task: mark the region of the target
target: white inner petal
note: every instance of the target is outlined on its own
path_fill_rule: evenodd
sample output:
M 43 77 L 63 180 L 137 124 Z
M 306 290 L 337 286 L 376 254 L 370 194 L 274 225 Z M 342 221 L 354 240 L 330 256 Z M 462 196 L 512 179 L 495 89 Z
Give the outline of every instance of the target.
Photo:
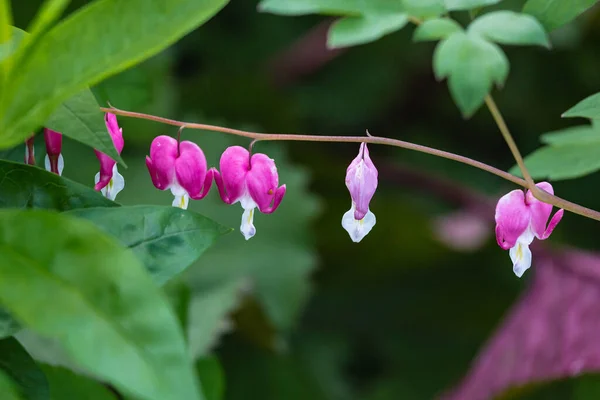
M 182 187 L 175 181 L 170 187 L 171 193 L 175 196 L 172 205 L 174 207 L 178 207 L 183 209 L 187 209 L 189 204 L 189 196 L 186 190 Z
M 51 170 L 51 166 L 48 154 L 46 154 L 44 160 L 45 169 L 50 172 L 52 172 Z
M 355 210 L 355 206 L 353 202 L 350 210 L 346 212 L 343 216 L 342 220 L 342 224 L 343 228 L 347 231 L 351 238 L 353 242 L 359 243 L 372 229 L 376 223 L 376 218 L 374 214 L 369 210 L 363 219 L 357 221 L 354 217 Z
M 63 154 L 59 154 L 57 165 L 58 169 L 58 173 L 61 177 L 64 169 L 64 159 L 62 155 Z
M 248 240 L 253 237 L 256 233 L 256 229 L 253 223 L 254 212 L 257 205 L 254 201 L 248 194 L 244 194 L 240 199 L 240 203 L 244 209 L 241 222 L 240 230 L 246 240 Z
M 526 270 L 530 268 L 532 260 L 532 254 L 527 244 L 521 242 L 517 242 L 517 244 L 509 250 L 509 254 L 511 259 L 513 263 L 513 270 L 516 276 L 520 278 Z
M 112 177 L 107 186 L 101 189 L 101 193 L 107 198 L 114 201 L 118 193 L 123 190 L 125 185 L 124 178 L 118 171 L 116 163 L 113 168 L 113 172 Z M 94 180 L 94 183 L 97 184 L 100 179 L 100 173 L 96 173 Z M 61 170 L 60 163 L 60 158 L 59 161 L 59 171 Z

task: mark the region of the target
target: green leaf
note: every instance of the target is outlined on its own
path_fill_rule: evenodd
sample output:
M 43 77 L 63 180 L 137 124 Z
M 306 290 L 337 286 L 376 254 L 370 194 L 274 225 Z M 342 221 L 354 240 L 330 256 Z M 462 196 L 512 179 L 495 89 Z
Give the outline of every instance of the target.
M 591 126 L 574 126 L 576 127 L 571 127 L 561 130 L 544 134 L 540 138 L 543 143 L 556 146 L 568 144 L 575 144 L 598 143 L 600 142 L 600 130 Z
M 335 22 L 331 27 L 328 34 L 327 45 L 330 48 L 337 48 L 363 44 L 375 41 L 386 35 L 401 29 L 408 23 L 408 16 L 405 14 L 389 14 L 387 15 L 368 15 L 357 17 L 345 17 Z
M 24 400 L 19 394 L 14 384 L 6 374 L 0 371 L 0 393 L 2 393 L 2 400 Z
M 12 16 L 10 0 L 0 0 L 0 62 L 12 54 Z M 7 78 L 10 66 L 8 62 L 0 64 L 0 99 L 4 91 L 5 81 Z
M 89 220 L 102 230 L 118 239 L 120 243 L 131 249 L 145 266 L 156 283 L 161 285 L 184 270 L 201 256 L 218 238 L 233 230 L 220 225 L 208 218 L 194 212 L 168 206 L 148 206 L 143 205 L 113 208 L 92 208 L 73 210 L 68 214 Z
M 8 161 L 0 160 L 0 208 L 35 208 L 52 209 L 60 211 L 65 211 L 78 208 L 97 207 L 115 207 L 117 204 L 105 198 L 99 193 L 90 188 L 34 166 Z
M 14 319 L 7 311 L 0 308 L 0 339 L 5 339 L 3 338 L 9 337 L 13 335 L 19 331 L 20 327 L 19 325 Z
M 403 12 L 403 8 L 400 1 L 396 0 L 371 0 L 367 1 L 361 0 L 262 0 L 258 6 L 259 11 L 282 15 L 300 15 L 320 13 L 324 14 L 343 15 L 350 15 L 359 16 L 365 14 L 375 14 L 396 13 Z
M 472 10 L 477 8 L 482 7 L 493 5 L 498 3 L 503 0 L 445 0 L 445 4 L 448 11 L 463 10 Z
M 27 30 L 27 31 L 32 37 L 36 37 L 46 32 L 62 14 L 64 10 L 72 0 L 46 0 L 42 5 L 35 17 L 35 18 Z
M 402 0 L 403 11 L 414 17 L 436 17 L 446 12 L 446 8 L 444 4 L 444 0 Z
M 569 22 L 585 11 L 589 8 L 596 4 L 598 0 L 527 0 L 522 11 L 533 16 L 549 31 L 551 31 Z
M 20 44 L 25 36 L 24 32 L 18 29 L 14 28 L 12 31 L 12 35 L 10 41 L 2 44 L 0 42 L 0 63 L 7 59 L 8 57 L 12 56 L 19 47 Z M 4 92 L 0 92 L 0 96 L 1 94 Z
M 196 362 L 196 369 L 203 388 L 204 395 L 207 400 L 222 400 L 224 396 L 225 380 L 224 373 L 221 364 L 216 356 L 212 356 L 201 359 Z
M 568 144 L 557 146 L 548 146 L 540 148 L 525 158 L 525 163 L 529 171 L 534 179 L 544 179 L 548 178 L 553 180 L 572 179 L 581 177 L 600 170 L 600 141 L 593 143 L 588 143 Z M 519 175 L 518 168 L 513 167 L 510 172 Z
M 7 338 L 0 341 L 0 370 L 10 376 L 25 400 L 49 400 L 49 390 L 48 383 L 45 376 L 31 357 L 16 339 L 12 338 Z
M 499 11 L 486 14 L 478 18 L 472 22 L 468 29 L 469 32 L 478 34 L 488 39 L 502 44 L 525 45 L 538 45 L 549 48 L 550 44 L 549 40 L 543 27 L 536 19 L 528 15 L 517 13 L 510 11 Z
M 143 0 L 98 0 L 75 12 L 47 33 L 34 48 L 24 64 L 12 78 L 7 88 L 0 111 L 1 118 L 0 123 L 0 146 L 5 148 L 18 143 L 43 124 L 59 105 L 82 90 L 159 52 L 210 18 L 226 4 L 227 0 L 157 0 L 150 2 Z M 144 18 L 138 18 L 142 9 Z
M 241 290 L 244 285 L 243 281 L 237 280 L 213 287 L 200 290 L 195 294 L 189 306 L 189 318 L 187 334 L 189 345 L 190 353 L 193 359 L 206 355 L 219 337 L 227 327 L 226 317 L 228 313 L 238 306 Z
M 146 273 L 136 257 L 87 221 L 45 211 L 9 211 L 0 211 L 0 275 L 0 302 L 25 326 L 43 336 L 57 340 L 77 364 L 99 378 L 108 381 L 121 390 L 142 399 L 202 399 L 178 322 L 163 294 Z
M 413 40 L 416 41 L 433 41 L 443 39 L 456 32 L 462 31 L 462 27 L 458 23 L 451 19 L 447 18 L 436 18 L 427 20 L 417 27 L 414 33 Z
M 42 368 L 48 380 L 50 387 L 50 400 L 66 400 L 70 399 L 93 400 L 117 400 L 117 398 L 110 390 L 100 383 L 86 377 L 78 375 L 64 368 L 47 365 L 42 365 Z
M 477 35 L 456 32 L 438 44 L 434 56 L 434 72 L 439 80 L 448 77 L 449 88 L 453 98 L 465 117 L 469 117 L 483 104 L 485 96 L 489 93 L 493 84 L 502 85 L 507 77 L 509 69 L 509 64 L 505 55 L 498 46 L 483 39 Z
M 580 117 L 592 119 L 600 119 L 600 93 L 598 93 L 593 95 L 586 98 L 564 113 L 561 117 Z
M 103 115 L 93 94 L 89 89 L 85 89 L 61 104 L 52 114 L 45 123 L 46 127 L 59 132 L 67 136 L 104 153 L 125 166 L 124 162 L 117 151 L 105 124 Z

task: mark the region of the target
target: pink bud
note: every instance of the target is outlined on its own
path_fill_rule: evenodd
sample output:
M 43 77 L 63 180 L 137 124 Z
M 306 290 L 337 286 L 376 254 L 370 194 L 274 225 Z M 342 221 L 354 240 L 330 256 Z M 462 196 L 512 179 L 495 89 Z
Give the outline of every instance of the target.
M 552 209 L 552 205 L 544 203 L 535 198 L 529 190 L 526 194 L 521 190 L 514 190 L 501 198 L 497 204 L 495 216 L 496 224 L 495 232 L 498 245 L 503 249 L 510 250 L 510 255 L 513 262 L 513 269 L 516 275 L 520 277 L 531 266 L 531 253 L 529 246 L 535 238 L 542 240 L 548 238 L 563 216 L 564 210 L 559 210 L 548 223 Z M 535 185 L 539 188 L 553 195 L 553 189 L 550 183 L 544 182 Z
M 207 163 L 203 151 L 194 143 L 185 140 L 178 145 L 177 140 L 171 137 L 162 135 L 155 138 L 151 144 L 150 155 L 146 157 L 146 164 L 155 187 L 160 190 L 170 189 L 175 198 L 173 205 L 186 209 L 190 198 L 198 200 L 204 198 L 209 192 L 212 184 L 213 172 L 207 170 Z
M 64 166 L 64 162 L 62 158 L 61 152 L 62 146 L 62 134 L 47 128 L 44 128 L 44 136 L 46 147 L 46 151 L 47 153 L 45 161 L 46 161 L 46 169 L 56 174 L 61 175 Z
M 239 201 L 245 211 L 242 218 L 241 231 L 247 240 L 256 234 L 253 224 L 253 211 L 257 206 L 261 212 L 268 214 L 274 212 L 281 202 L 286 191 L 286 185 L 279 187 L 278 172 L 274 161 L 264 154 L 255 154 L 251 156 L 248 150 L 239 146 L 231 146 L 225 150 L 220 159 L 220 172 L 213 168 L 216 185 L 223 201 L 228 204 L 233 204 Z
M 28 139 L 26 140 L 25 145 L 26 143 L 25 154 L 25 163 L 31 165 L 36 165 L 34 146 L 35 135 L 33 135 Z
M 345 182 L 352 199 L 351 209 L 343 215 L 342 225 L 348 232 L 355 243 L 361 241 L 363 237 L 367 235 L 376 223 L 375 215 L 369 211 L 369 204 L 375 193 L 378 183 L 378 172 L 371 159 L 369 153 L 366 143 L 361 143 L 359 153 L 356 158 L 352 161 L 347 170 Z
M 99 191 L 108 186 L 113 176 L 114 168 L 116 165 L 116 161 L 104 153 L 94 149 L 95 153 L 100 162 L 100 169 L 99 176 L 96 182 L 94 189 Z M 119 128 L 117 121 L 116 115 L 109 113 L 105 113 L 105 123 L 114 145 L 118 153 L 121 154 L 124 146 L 124 141 L 122 132 L 122 128 Z

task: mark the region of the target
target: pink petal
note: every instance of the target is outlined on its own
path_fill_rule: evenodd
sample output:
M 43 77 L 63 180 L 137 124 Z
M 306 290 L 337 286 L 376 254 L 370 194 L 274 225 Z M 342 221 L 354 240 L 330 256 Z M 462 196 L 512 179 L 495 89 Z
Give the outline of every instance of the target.
M 60 155 L 62 146 L 62 134 L 47 128 L 44 128 L 44 136 L 46 147 L 47 154 L 50 156 L 55 154 L 56 156 Z
M 514 246 L 518 238 L 529 226 L 531 219 L 531 212 L 529 208 L 525 203 L 525 193 L 521 190 L 513 190 L 501 198 L 498 202 L 495 213 L 496 227 L 495 229 L 497 242 L 500 247 L 506 250 Z
M 375 193 L 378 183 L 378 172 L 370 157 L 366 143 L 361 143 L 360 150 L 358 155 L 351 163 L 347 170 L 345 182 L 356 208 L 354 217 L 357 221 L 363 219 L 366 214 L 369 210 L 369 204 Z
M 220 173 L 215 173 L 215 182 L 216 182 L 223 201 L 229 204 L 235 203 L 246 192 L 246 175 L 250 168 L 250 154 L 245 148 L 238 146 L 231 146 L 225 150 L 220 159 Z
M 544 236 L 546 229 L 546 225 L 550 216 L 553 206 L 549 204 L 542 202 L 534 197 L 531 191 L 527 191 L 526 198 L 526 203 L 528 204 L 531 211 L 532 219 L 532 227 L 535 235 L 539 240 Z M 551 184 L 547 182 L 543 182 L 536 184 L 537 187 L 551 194 L 554 194 L 553 188 Z
M 272 211 L 271 205 L 278 189 L 278 175 L 276 166 L 274 160 L 263 154 L 254 154 L 251 159 L 251 168 L 247 175 L 246 181 L 249 194 L 256 203 L 261 212 Z
M 178 154 L 177 140 L 168 136 L 163 135 L 155 138 L 151 145 L 150 152 L 150 156 L 146 158 L 146 163 L 155 187 L 160 190 L 166 190 L 173 183 L 175 176 L 175 164 Z
M 191 198 L 198 200 L 203 191 L 207 169 L 207 164 L 205 156 L 199 146 L 194 143 L 187 141 L 180 142 L 179 152 L 179 156 L 175 162 L 175 172 L 179 185 L 185 189 Z M 205 196 L 210 188 L 210 183 L 208 189 L 204 194 Z
M 105 113 L 105 123 L 108 131 L 111 136 L 114 145 L 118 153 L 121 154 L 124 146 L 124 141 L 121 128 L 119 128 L 116 115 L 111 113 Z
M 98 183 L 93 187 L 97 192 L 107 186 L 112 178 L 113 168 L 116 163 L 114 160 L 107 155 L 95 149 L 94 151 L 100 163 L 100 177 Z

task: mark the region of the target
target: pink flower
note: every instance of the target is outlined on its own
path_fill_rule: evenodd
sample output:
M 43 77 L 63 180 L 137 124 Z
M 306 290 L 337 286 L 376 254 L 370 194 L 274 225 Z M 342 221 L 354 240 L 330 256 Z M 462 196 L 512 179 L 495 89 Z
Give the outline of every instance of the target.
M 50 171 L 56 174 L 61 175 L 64 168 L 64 161 L 63 157 L 61 153 L 62 145 L 62 134 L 47 128 L 44 128 L 44 136 L 46 147 L 45 166 L 46 170 Z
M 204 198 L 209 192 L 212 184 L 213 174 L 212 170 L 207 171 L 207 164 L 204 152 L 194 143 L 185 140 L 179 144 L 176 139 L 163 135 L 155 138 L 151 144 L 150 155 L 146 157 L 146 163 L 154 186 L 160 190 L 170 189 L 175 198 L 172 205 L 183 209 L 187 209 L 190 198 L 197 200 Z
M 255 235 L 256 230 L 253 224 L 254 210 L 257 206 L 262 213 L 270 214 L 278 208 L 286 191 L 286 185 L 279 186 L 277 169 L 274 160 L 263 154 L 255 154 L 251 156 L 248 150 L 239 146 L 233 146 L 226 149 L 220 160 L 220 172 L 214 169 L 215 182 L 218 188 L 220 196 L 225 203 L 233 204 L 239 201 L 244 211 L 240 229 L 246 241 Z
M 25 145 L 26 143 L 25 154 L 25 158 L 24 162 L 27 164 L 32 165 L 36 165 L 35 154 L 34 145 L 35 135 L 32 135 L 31 137 L 26 140 Z
M 369 204 L 376 190 L 378 183 L 378 172 L 371 159 L 369 153 L 366 143 L 362 143 L 358 154 L 348 167 L 345 182 L 351 196 L 352 201 L 350 210 L 343 215 L 342 224 L 354 242 L 360 242 L 371 230 L 376 223 L 376 217 L 369 209 Z
M 95 176 L 95 184 L 94 189 L 101 192 L 107 199 L 114 200 L 119 192 L 124 189 L 124 178 L 118 171 L 117 165 L 116 161 L 111 158 L 107 155 L 97 150 L 94 150 L 96 155 L 100 162 L 100 171 Z M 124 142 L 122 128 L 119 128 L 116 115 L 109 113 L 105 113 L 105 119 L 106 127 L 111 137 L 118 154 L 121 154 L 124 146 Z
M 548 224 L 548 222 L 553 206 L 537 200 L 529 190 L 525 193 L 521 190 L 513 190 L 504 196 L 498 201 L 495 214 L 496 225 L 495 232 L 498 245 L 505 250 L 510 249 L 509 254 L 513 263 L 513 271 L 519 278 L 531 265 L 532 256 L 529 246 L 535 238 L 542 240 L 547 239 L 565 214 L 563 208 L 556 212 Z M 551 183 L 543 182 L 535 185 L 539 188 L 551 194 L 554 193 Z

